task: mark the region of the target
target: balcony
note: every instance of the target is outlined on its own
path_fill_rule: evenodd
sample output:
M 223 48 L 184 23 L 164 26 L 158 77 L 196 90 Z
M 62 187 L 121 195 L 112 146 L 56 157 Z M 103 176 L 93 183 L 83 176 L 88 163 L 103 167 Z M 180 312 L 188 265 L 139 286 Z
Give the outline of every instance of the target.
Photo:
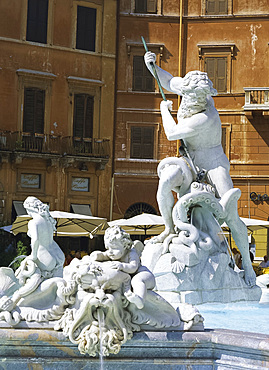
M 263 115 L 268 115 L 269 113 L 269 87 L 246 87 L 248 88 L 244 88 L 245 94 L 245 100 L 244 111 L 261 111 Z
M 86 138 L 79 138 L 71 136 L 64 137 L 60 136 L 34 133 L 36 134 L 22 132 L 0 131 L 0 152 L 12 153 L 16 156 L 25 157 L 54 158 L 64 158 L 71 157 L 76 160 L 89 161 L 107 163 L 109 158 L 110 148 L 108 139 Z

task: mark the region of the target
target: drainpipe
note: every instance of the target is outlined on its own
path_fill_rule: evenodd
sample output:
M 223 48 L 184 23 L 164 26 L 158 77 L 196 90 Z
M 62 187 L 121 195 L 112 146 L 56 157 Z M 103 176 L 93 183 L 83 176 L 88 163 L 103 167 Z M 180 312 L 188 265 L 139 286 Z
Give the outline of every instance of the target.
M 179 60 L 178 65 L 178 75 L 180 78 L 181 74 L 181 61 L 182 57 L 181 53 L 182 45 L 182 27 L 183 9 L 183 0 L 180 0 L 179 18 L 179 52 L 178 56 Z M 176 156 L 178 157 L 180 156 L 179 152 L 180 144 L 180 140 L 177 140 L 177 152 Z M 178 96 L 178 107 L 179 109 L 180 101 L 180 96 Z
M 114 187 L 114 174 L 115 146 L 115 137 L 116 131 L 117 109 L 117 84 L 118 68 L 117 59 L 118 61 L 119 41 L 119 32 L 120 10 L 120 5 L 118 1 L 117 0 L 116 21 L 116 49 L 115 70 L 115 77 L 114 98 L 114 112 L 113 133 L 112 147 L 111 170 L 112 175 L 111 180 L 111 188 L 110 205 L 110 209 L 109 218 L 110 222 L 112 219 L 113 213 L 113 209 Z

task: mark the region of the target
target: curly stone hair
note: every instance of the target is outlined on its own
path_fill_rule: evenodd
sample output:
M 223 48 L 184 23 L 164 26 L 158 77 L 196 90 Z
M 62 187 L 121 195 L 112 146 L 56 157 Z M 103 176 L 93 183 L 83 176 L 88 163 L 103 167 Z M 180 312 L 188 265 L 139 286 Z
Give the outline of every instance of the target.
M 52 224 L 54 229 L 56 229 L 56 221 L 50 214 L 49 210 L 49 206 L 41 201 L 37 198 L 32 196 L 28 196 L 30 197 L 27 197 L 23 204 L 24 208 L 27 210 L 37 213 L 48 221 Z
M 125 249 L 131 249 L 133 244 L 133 243 L 129 234 L 127 233 L 122 229 L 118 226 L 113 226 L 109 228 L 105 231 L 105 232 L 104 238 L 105 246 L 110 243 L 112 243 L 116 241 L 118 241 L 122 243 Z

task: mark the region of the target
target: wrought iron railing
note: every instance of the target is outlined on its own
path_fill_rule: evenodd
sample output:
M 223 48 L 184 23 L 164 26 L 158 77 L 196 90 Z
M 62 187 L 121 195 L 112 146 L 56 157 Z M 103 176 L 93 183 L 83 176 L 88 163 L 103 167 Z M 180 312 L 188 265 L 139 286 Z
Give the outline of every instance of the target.
M 244 88 L 245 94 L 245 102 L 244 109 L 247 110 L 268 110 L 269 108 L 269 87 L 246 87 L 248 88 Z
M 0 131 L 0 151 L 24 152 L 28 152 L 48 154 L 80 156 L 86 156 L 106 158 L 109 156 L 110 149 L 109 147 L 109 139 L 85 138 L 79 138 L 71 136 L 65 137 L 53 135 L 21 132 Z

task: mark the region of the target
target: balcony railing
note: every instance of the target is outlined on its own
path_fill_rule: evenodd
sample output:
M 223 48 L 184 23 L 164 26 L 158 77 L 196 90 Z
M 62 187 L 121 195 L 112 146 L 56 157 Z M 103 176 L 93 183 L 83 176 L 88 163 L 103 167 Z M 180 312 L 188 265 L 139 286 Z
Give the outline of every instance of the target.
M 72 156 L 77 156 L 105 158 L 109 157 L 109 139 L 90 138 L 64 137 L 61 136 L 32 133 L 20 132 L 0 131 L 0 151 L 22 152 L 46 154 L 53 154 L 61 156 L 71 155 Z
M 244 88 L 245 94 L 245 101 L 244 110 L 269 110 L 269 87 L 246 87 L 248 88 Z

